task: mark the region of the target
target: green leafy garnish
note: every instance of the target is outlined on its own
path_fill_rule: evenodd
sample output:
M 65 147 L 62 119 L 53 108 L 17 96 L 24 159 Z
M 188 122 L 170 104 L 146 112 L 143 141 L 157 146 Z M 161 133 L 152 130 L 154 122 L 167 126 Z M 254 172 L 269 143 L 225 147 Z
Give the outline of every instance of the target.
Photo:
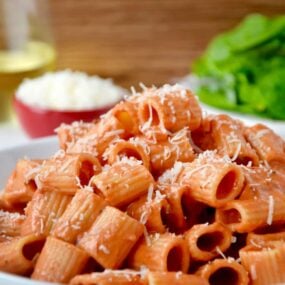
M 202 56 L 194 62 L 192 69 L 193 74 L 198 76 L 200 82 L 197 93 L 201 100 L 206 103 L 221 108 L 242 112 L 255 114 L 276 119 L 285 119 L 285 16 L 281 16 L 271 19 L 259 14 L 254 14 L 245 18 L 243 22 L 235 28 L 214 38 Z

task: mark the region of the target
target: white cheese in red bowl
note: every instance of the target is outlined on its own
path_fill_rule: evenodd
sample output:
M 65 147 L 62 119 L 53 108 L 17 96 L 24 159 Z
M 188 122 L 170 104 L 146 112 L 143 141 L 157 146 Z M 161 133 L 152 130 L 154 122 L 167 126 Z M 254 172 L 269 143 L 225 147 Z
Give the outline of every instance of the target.
M 38 78 L 25 80 L 19 87 L 15 94 L 14 105 L 19 120 L 23 128 L 30 137 L 38 137 L 50 135 L 54 134 L 54 129 L 58 127 L 61 123 L 70 123 L 81 120 L 87 122 L 96 119 L 101 115 L 106 112 L 122 99 L 126 91 L 122 88 L 116 85 L 109 79 L 103 79 L 97 76 L 89 76 L 85 73 L 81 72 L 74 72 L 69 70 L 65 70 L 52 73 L 48 73 Z

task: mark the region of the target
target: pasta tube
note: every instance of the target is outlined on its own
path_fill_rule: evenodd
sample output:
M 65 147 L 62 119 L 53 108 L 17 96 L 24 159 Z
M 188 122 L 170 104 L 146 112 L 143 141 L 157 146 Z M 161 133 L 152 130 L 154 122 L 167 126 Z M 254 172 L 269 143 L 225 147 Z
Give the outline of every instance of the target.
M 42 189 L 56 191 L 69 194 L 75 194 L 78 188 L 83 186 L 88 185 L 90 178 L 101 171 L 101 166 L 99 162 L 96 158 L 89 154 L 66 154 L 63 152 L 57 155 L 51 159 L 44 162 L 41 168 L 35 179 L 38 189 Z
M 189 127 L 190 130 L 194 130 L 198 128 L 201 122 L 201 118 L 202 116 L 200 107 L 196 98 L 189 90 L 181 89 L 176 86 L 172 87 L 168 86 L 157 90 L 153 89 L 149 89 L 145 92 L 145 96 L 141 98 L 138 108 L 138 112 L 140 123 L 144 129 L 154 126 L 158 126 L 171 132 L 175 132 L 185 127 Z
M 105 270 L 104 272 L 100 273 L 93 273 L 89 274 L 79 275 L 73 278 L 70 283 L 72 285 L 112 285 L 116 284 L 121 285 L 148 285 L 147 281 L 145 276 L 142 276 L 141 272 L 137 271 L 129 270 Z
M 269 194 L 275 189 L 272 189 L 272 175 L 267 169 L 259 167 L 243 167 L 242 170 L 244 174 L 245 180 L 244 187 L 242 192 L 239 198 L 241 200 L 264 199 L 268 199 Z
M 208 281 L 210 285 L 248 285 L 249 281 L 248 274 L 244 267 L 234 260 L 232 259 L 215 259 L 215 260 L 199 268 L 196 274 L 197 274 Z
M 285 218 L 285 214 L 284 201 L 271 196 L 270 195 L 268 200 L 237 200 L 229 202 L 222 208 L 217 209 L 216 214 L 216 220 L 229 227 L 232 231 L 236 231 L 242 233 L 252 231 L 263 226 L 269 225 L 280 222 L 284 222 Z
M 10 211 L 14 211 L 14 210 L 18 211 L 14 208 L 16 207 L 12 207 L 14 206 L 12 205 L 6 200 L 4 195 L 4 191 L 3 191 L 1 192 L 0 193 L 0 210 L 6 211 L 6 210 Z M 22 206 L 21 209 L 22 211 Z
M 247 240 L 246 238 L 247 245 L 263 245 L 267 243 L 267 242 L 276 241 L 281 241 L 285 242 L 285 231 L 281 231 L 281 232 L 272 233 L 262 234 L 256 234 L 252 232 L 247 235 Z
M 75 275 L 80 274 L 87 262 L 89 257 L 87 253 L 73 245 L 60 240 L 53 237 L 48 237 L 41 253 L 40 254 L 31 277 L 36 280 L 40 280 L 52 282 L 68 283 Z
M 144 224 L 149 232 L 155 232 L 162 233 L 166 232 L 167 228 L 167 217 L 169 210 L 169 205 L 164 195 L 161 195 L 160 192 L 155 192 L 155 198 L 149 197 L 144 196 L 139 199 L 128 206 L 127 213 L 132 217 Z
M 112 165 L 99 174 L 95 176 L 91 179 L 91 184 L 94 188 L 95 193 L 103 196 L 110 205 L 118 207 L 126 206 L 127 205 L 147 192 L 150 185 L 154 183 L 154 180 L 150 172 L 142 165 L 138 162 L 130 159 L 126 159 Z
M 79 235 L 90 228 L 93 223 L 106 204 L 106 202 L 100 197 L 84 188 L 78 190 L 63 214 L 58 220 L 51 231 L 51 235 L 52 235 L 67 242 L 74 243 Z
M 149 155 L 146 153 L 145 149 L 142 145 L 138 144 L 133 141 L 127 141 L 121 140 L 119 141 L 114 143 L 105 153 L 105 155 L 107 151 L 108 160 L 108 164 L 112 165 L 113 164 L 118 161 L 122 157 L 133 158 L 142 161 L 143 165 L 148 169 L 150 169 L 150 162 Z
M 32 234 L 48 236 L 53 226 L 56 222 L 59 217 L 63 214 L 67 206 L 71 202 L 72 196 L 68 195 L 58 192 L 42 192 L 37 190 L 33 196 L 32 200 L 28 204 L 27 208 L 25 210 L 26 215 L 26 219 L 23 223 L 21 229 L 21 235 L 27 235 Z
M 245 178 L 245 182 L 243 190 L 239 198 L 241 200 L 248 200 L 257 199 L 268 200 L 271 195 L 275 198 L 285 200 L 285 195 L 284 191 L 285 183 L 285 176 L 280 172 L 275 170 L 269 169 L 266 167 L 244 167 L 242 168 Z
M 111 112 L 112 112 L 113 116 L 118 120 L 127 134 L 132 135 L 137 135 L 139 132 L 139 120 L 137 111 L 138 107 L 137 105 L 138 105 L 135 101 L 127 100 L 128 101 L 121 102 L 114 107 Z
M 214 144 L 217 149 L 219 154 L 224 155 L 228 155 L 231 160 L 237 163 L 246 165 L 250 162 L 254 165 L 258 165 L 258 157 L 255 151 L 246 141 L 243 133 L 245 128 L 241 122 L 233 119 L 229 116 L 225 115 L 216 115 L 211 118 L 211 135 L 214 141 Z
M 216 148 L 214 140 L 211 133 L 211 123 L 213 116 L 211 115 L 206 115 L 202 117 L 204 118 L 203 119 L 199 128 L 192 132 L 191 133 L 191 137 L 193 145 L 197 151 L 197 152 L 201 152 L 207 150 L 213 150 Z
M 182 130 L 176 133 L 170 138 L 162 140 L 158 143 L 154 141 L 149 140 L 144 137 L 138 139 L 143 145 L 147 145 L 149 149 L 151 168 L 152 171 L 159 174 L 166 170 L 170 168 L 174 165 L 176 161 L 187 162 L 192 161 L 195 157 L 194 151 L 192 146 L 190 142 L 190 136 L 186 129 L 182 129 Z
M 260 159 L 264 161 L 264 160 L 270 163 L 274 161 L 274 160 L 279 161 L 285 162 L 284 154 L 285 154 L 284 140 L 267 127 L 261 124 L 258 124 L 254 126 L 247 128 L 245 132 L 246 138 L 256 151 Z
M 195 260 L 200 261 L 207 261 L 212 259 L 217 256 L 222 252 L 226 251 L 230 247 L 232 240 L 232 235 L 231 231 L 221 224 L 219 223 L 214 223 L 209 225 L 208 224 L 194 225 L 191 229 L 184 233 L 185 238 L 187 242 L 191 257 Z
M 95 123 L 94 122 L 88 123 L 90 122 L 76 121 L 70 124 L 65 124 L 63 123 L 56 129 L 55 130 L 57 134 L 60 148 L 64 150 L 66 150 L 69 144 L 73 143 L 79 139 L 80 138 L 84 136 L 88 133 L 94 131 L 96 131 L 97 127 Z
M 267 243 L 265 247 L 260 246 L 256 247 L 252 245 L 247 246 L 240 250 L 240 256 L 242 264 L 249 273 L 252 281 L 251 284 L 256 285 L 281 284 L 285 283 L 285 247 L 284 242 L 271 242 Z
M 126 214 L 112 207 L 107 206 L 95 221 L 91 227 L 82 237 L 78 242 L 78 245 L 92 256 L 99 264 L 105 268 L 110 268 L 115 269 L 120 267 L 134 245 L 143 233 L 143 225 Z
M 135 248 L 129 256 L 128 263 L 131 268 L 138 269 L 142 266 L 146 266 L 149 270 L 156 271 L 181 271 L 185 273 L 187 272 L 189 267 L 190 261 L 190 257 L 186 242 L 181 236 L 177 236 L 173 234 L 167 233 L 162 234 L 156 234 L 148 236 L 148 239 L 141 239 Z
M 181 172 L 179 179 L 182 185 L 185 185 L 191 188 L 191 194 L 194 199 L 214 207 L 220 207 L 229 201 L 232 200 L 240 194 L 244 181 L 244 176 L 241 168 L 237 165 L 217 156 L 214 152 L 207 151 L 199 155 L 199 157 L 191 163 L 187 164 Z
M 214 220 L 214 209 L 200 202 L 194 200 L 191 195 L 191 189 L 186 186 L 182 186 L 178 184 L 173 184 L 169 185 L 159 185 L 159 188 L 162 188 L 162 193 L 164 193 L 170 206 L 167 215 L 167 223 L 169 228 L 171 232 L 182 233 L 194 225 L 202 223 L 211 222 Z
M 95 156 L 101 160 L 104 152 L 113 140 L 121 138 L 125 138 L 126 134 L 124 129 L 120 122 L 114 117 L 106 114 L 106 116 L 96 124 L 96 128 L 91 130 L 86 134 L 75 141 L 69 143 L 66 149 L 66 153 L 88 153 Z
M 37 187 L 34 180 L 34 175 L 40 164 L 40 161 L 36 160 L 21 159 L 17 162 L 15 170 L 12 173 L 9 178 L 6 186 L 4 189 L 4 197 L 7 202 L 13 205 L 17 205 L 22 203 L 24 204 L 30 201 Z
M 34 235 L 27 235 L 29 236 L 15 238 L 11 240 L 0 243 L 0 270 L 6 272 L 22 275 L 26 275 L 31 273 L 34 267 L 35 260 L 44 245 L 45 240 L 41 238 Z

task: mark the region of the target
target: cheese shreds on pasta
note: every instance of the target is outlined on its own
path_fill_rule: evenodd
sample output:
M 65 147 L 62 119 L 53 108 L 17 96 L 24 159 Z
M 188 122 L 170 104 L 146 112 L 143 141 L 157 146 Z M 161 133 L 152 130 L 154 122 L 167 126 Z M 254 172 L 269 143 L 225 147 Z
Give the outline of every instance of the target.
M 98 120 L 91 123 L 76 122 L 57 128 L 60 150 L 43 160 L 19 160 L 5 185 L 0 200 L 0 271 L 30 277 L 35 280 L 74 285 L 91 284 L 163 284 L 192 285 L 221 284 L 251 285 L 285 284 L 285 247 L 284 242 L 285 208 L 285 141 L 265 126 L 248 127 L 235 119 L 225 115 L 204 115 L 194 94 L 178 85 L 149 88 L 140 83 L 142 91 L 138 92 L 132 87 L 132 93 Z M 17 95 L 32 104 L 37 101 L 36 94 L 39 90 L 44 91 L 40 103 L 51 108 L 84 108 L 104 104 L 118 100 L 119 89 L 107 81 L 80 73 L 65 71 L 23 83 Z M 80 87 L 85 86 L 86 100 L 81 99 Z M 26 245 L 33 256 L 26 258 Z M 37 87 L 30 93 L 31 83 Z M 38 246 L 39 238 L 44 245 Z
M 272 224 L 274 211 L 274 199 L 272 195 L 270 195 L 269 198 L 269 206 L 268 213 L 267 224 L 270 225 Z

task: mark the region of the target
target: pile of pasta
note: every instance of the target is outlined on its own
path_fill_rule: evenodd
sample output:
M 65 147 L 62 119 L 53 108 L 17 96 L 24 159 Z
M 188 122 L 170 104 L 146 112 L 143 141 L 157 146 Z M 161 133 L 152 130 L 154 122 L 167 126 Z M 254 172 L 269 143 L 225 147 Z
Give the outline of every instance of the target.
M 160 88 L 143 88 L 139 94 L 135 92 L 95 122 L 89 123 L 76 122 L 70 125 L 62 125 L 57 129 L 60 150 L 51 157 L 43 160 L 20 159 L 9 179 L 0 199 L 0 270 L 38 280 L 76 285 L 84 284 L 105 285 L 109 284 L 126 285 L 183 285 L 218 285 L 275 284 L 285 282 L 285 141 L 264 125 L 246 126 L 241 122 L 226 115 L 211 115 L 203 114 L 196 98 L 191 92 L 178 85 L 165 85 Z

